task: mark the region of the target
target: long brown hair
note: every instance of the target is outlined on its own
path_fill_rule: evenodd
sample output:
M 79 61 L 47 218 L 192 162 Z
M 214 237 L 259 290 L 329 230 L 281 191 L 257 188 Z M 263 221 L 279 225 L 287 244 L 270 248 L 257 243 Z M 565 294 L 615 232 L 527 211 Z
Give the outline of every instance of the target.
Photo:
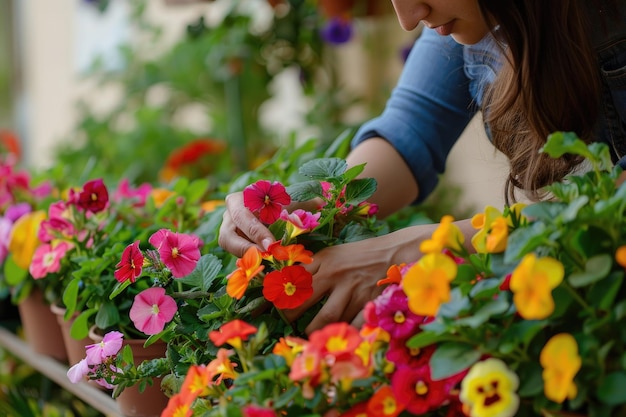
M 510 173 L 505 192 L 507 201 L 515 200 L 515 188 L 523 189 L 529 199 L 538 200 L 544 196 L 541 190 L 544 186 L 561 179 L 581 162 L 578 158 L 567 156 L 555 160 L 539 152 L 549 134 L 558 131 L 574 131 L 585 141 L 590 141 L 599 110 L 601 91 L 598 64 L 590 37 L 590 26 L 587 16 L 586 0 L 479 0 L 480 7 L 495 35 L 501 42 L 506 59 L 502 69 L 485 95 L 484 117 L 490 129 L 494 145 L 510 159 Z

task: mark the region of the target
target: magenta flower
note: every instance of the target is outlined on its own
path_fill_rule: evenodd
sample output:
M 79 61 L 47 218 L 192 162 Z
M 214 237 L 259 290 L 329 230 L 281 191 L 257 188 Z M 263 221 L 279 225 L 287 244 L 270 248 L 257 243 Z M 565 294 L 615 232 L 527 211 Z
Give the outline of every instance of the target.
M 9 237 L 12 229 L 13 223 L 12 221 L 5 217 L 0 217 L 0 263 L 1 265 L 8 255 L 8 247 Z
M 258 213 L 260 220 L 266 224 L 272 224 L 279 218 L 283 207 L 291 203 L 291 199 L 283 185 L 277 181 L 273 182 L 265 180 L 260 180 L 246 187 L 243 192 L 244 204 L 248 209 L 254 213 Z
M 83 185 L 83 189 L 79 193 L 71 192 L 70 200 L 80 209 L 89 212 L 96 213 L 101 212 L 107 205 L 109 200 L 108 191 L 102 179 L 89 180 Z
M 244 417 L 276 417 L 276 413 L 274 410 L 255 405 L 248 405 L 243 408 L 242 412 Z
M 187 276 L 194 270 L 201 255 L 199 248 L 201 244 L 200 239 L 194 235 L 173 232 L 167 229 L 160 229 L 149 238 L 149 242 L 156 248 L 162 261 L 170 270 L 174 278 L 181 278 Z
M 291 213 L 284 209 L 280 213 L 280 219 L 286 221 L 286 230 L 290 240 L 291 239 L 304 233 L 306 233 L 316 228 L 319 224 L 319 219 L 321 215 L 321 211 L 314 214 L 310 212 L 301 209 L 297 209 Z
M 152 186 L 148 183 L 141 184 L 138 188 L 132 188 L 127 178 L 123 178 L 120 182 L 117 189 L 114 193 L 112 199 L 113 201 L 118 202 L 126 200 L 135 200 L 137 206 L 144 206 L 148 197 L 152 190 Z
M 16 221 L 21 217 L 26 214 L 31 212 L 32 208 L 30 204 L 25 202 L 17 203 L 7 208 L 5 212 L 5 217 L 14 223 Z
M 160 287 L 149 288 L 143 291 L 136 296 L 130 310 L 130 317 L 137 329 L 148 335 L 157 334 L 162 331 L 166 323 L 172 320 L 177 310 L 177 306 L 175 300 L 171 297 L 165 294 L 165 289 Z
M 34 279 L 40 279 L 51 273 L 59 272 L 61 268 L 61 261 L 67 252 L 74 246 L 67 242 L 61 242 L 55 245 L 47 244 L 39 246 L 35 251 L 28 270 Z
M 390 334 L 392 338 L 405 338 L 413 334 L 418 330 L 420 325 L 424 323 L 426 319 L 424 316 L 418 316 L 409 309 L 408 304 L 408 298 L 402 289 L 399 285 L 389 285 L 383 292 L 383 293 L 374 300 L 376 314 L 378 318 L 378 325 Z
M 139 246 L 139 241 L 136 241 L 128 246 L 123 251 L 120 262 L 116 265 L 116 269 L 114 275 L 118 282 L 122 283 L 128 280 L 133 284 L 140 275 L 141 277 L 144 258 Z
M 86 352 L 86 360 L 88 365 L 99 365 L 108 358 L 115 355 L 120 351 L 123 341 L 123 334 L 117 331 L 112 331 L 107 333 L 106 333 L 101 341 L 97 343 L 85 346 Z

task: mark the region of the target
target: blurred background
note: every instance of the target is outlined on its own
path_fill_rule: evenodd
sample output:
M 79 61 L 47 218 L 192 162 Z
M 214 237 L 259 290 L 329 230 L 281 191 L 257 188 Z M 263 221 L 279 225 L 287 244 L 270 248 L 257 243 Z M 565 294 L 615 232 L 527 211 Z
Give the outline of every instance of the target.
M 331 143 L 334 139 L 380 113 L 402 69 L 404 57 L 420 31 L 406 32 L 399 27 L 389 0 L 324 0 L 0 0 L 0 126 L 5 137 L 12 133 L 20 144 L 22 164 L 32 169 L 52 169 L 69 178 L 128 178 L 134 182 L 168 181 L 177 176 L 211 176 L 229 178 L 237 171 L 251 169 L 281 147 L 292 146 L 314 137 L 322 147 Z M 506 164 L 486 140 L 479 116 L 455 146 L 441 185 L 457 213 L 479 210 L 486 204 L 502 207 L 502 184 L 506 175 Z

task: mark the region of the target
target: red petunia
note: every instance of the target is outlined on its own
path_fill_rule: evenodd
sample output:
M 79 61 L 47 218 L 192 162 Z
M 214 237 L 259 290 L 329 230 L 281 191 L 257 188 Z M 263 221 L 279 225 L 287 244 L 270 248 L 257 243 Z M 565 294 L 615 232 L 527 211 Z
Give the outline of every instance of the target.
M 75 197 L 74 203 L 75 203 L 77 207 L 83 210 L 95 213 L 101 212 L 107 206 L 109 199 L 108 191 L 102 179 L 89 180 L 84 184 L 82 189 Z
M 284 206 L 290 204 L 291 200 L 284 186 L 279 181 L 272 182 L 265 180 L 260 180 L 246 187 L 243 192 L 244 204 L 248 209 L 254 213 L 258 213 L 261 221 L 266 224 L 272 224 L 279 218 Z
M 312 281 L 312 274 L 299 265 L 286 266 L 281 271 L 272 271 L 265 276 L 263 286 L 263 294 L 267 300 L 271 301 L 278 309 L 292 309 L 299 306 L 313 294 Z
M 257 328 L 239 319 L 236 319 L 221 326 L 218 331 L 211 331 L 208 336 L 211 341 L 217 346 L 221 346 L 226 343 L 227 343 L 236 348 L 240 347 L 242 341 L 247 339 L 249 335 L 256 334 Z
M 118 282 L 122 283 L 128 280 L 132 283 L 135 283 L 137 277 L 141 276 L 144 259 L 143 255 L 139 247 L 139 241 L 136 241 L 129 245 L 124 249 L 120 262 L 116 265 L 116 269 L 114 275 Z

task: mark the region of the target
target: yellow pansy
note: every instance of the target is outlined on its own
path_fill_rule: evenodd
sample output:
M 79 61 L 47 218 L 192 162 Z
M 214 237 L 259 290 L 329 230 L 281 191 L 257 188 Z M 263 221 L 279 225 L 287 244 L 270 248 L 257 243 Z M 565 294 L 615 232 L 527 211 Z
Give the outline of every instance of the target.
M 526 255 L 512 273 L 510 281 L 510 289 L 514 293 L 513 300 L 519 314 L 524 318 L 528 320 L 540 320 L 548 317 L 554 310 L 554 301 L 552 295 L 552 290 L 558 286 L 562 281 L 564 276 L 564 267 L 558 260 L 548 257 L 538 258 L 532 253 Z
M 454 219 L 451 215 L 442 216 L 441 222 L 433 233 L 430 239 L 424 240 L 420 245 L 420 251 L 425 254 L 432 253 L 440 253 L 445 247 L 453 250 L 460 250 L 461 246 L 464 242 L 464 236 L 458 227 L 453 223 Z
M 444 254 L 438 253 L 431 253 L 424 256 L 416 263 L 407 270 L 403 278 L 402 287 L 408 298 L 408 306 L 413 313 L 424 316 L 435 316 L 441 304 L 450 300 L 450 282 L 456 277 L 457 271 L 457 265 L 452 258 Z
M 491 206 L 486 206 L 484 213 L 479 213 L 473 216 L 471 220 L 471 224 L 474 228 L 480 230 L 472 237 L 471 242 L 476 251 L 480 253 L 491 253 L 502 252 L 506 247 L 506 240 L 508 237 L 508 222 L 506 217 L 504 217 L 501 211 Z M 492 234 L 491 243 L 488 243 L 488 239 Z
M 506 365 L 501 359 L 489 358 L 472 366 L 461 384 L 460 401 L 469 409 L 471 417 L 513 417 L 519 408 L 519 398 L 516 392 L 519 385 L 519 378 L 515 373 L 508 369 Z
M 557 403 L 561 403 L 567 398 L 572 399 L 576 397 L 577 393 L 577 388 L 573 380 L 576 374 L 579 370 L 582 362 L 578 352 L 578 346 L 573 336 L 566 333 L 562 333 L 554 336 L 548 341 L 542 350 L 540 356 L 540 363 L 544 369 L 542 375 L 544 382 L 544 392 L 547 398 Z
M 14 262 L 22 269 L 28 270 L 34 253 L 39 244 L 41 243 L 37 235 L 40 224 L 46 217 L 46 211 L 39 210 L 21 216 L 14 224 L 9 239 L 9 243 L 8 247 L 9 251 L 12 255 Z

